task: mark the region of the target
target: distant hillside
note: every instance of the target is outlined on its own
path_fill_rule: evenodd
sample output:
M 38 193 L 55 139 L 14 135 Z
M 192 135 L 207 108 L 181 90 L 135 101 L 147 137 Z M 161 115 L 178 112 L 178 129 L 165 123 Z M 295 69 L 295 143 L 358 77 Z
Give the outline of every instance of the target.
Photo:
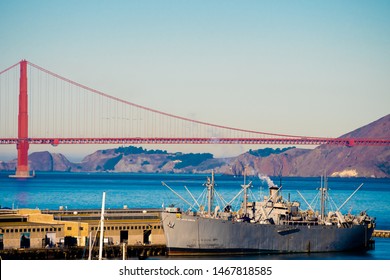
M 301 176 L 308 177 L 321 175 L 326 171 L 330 176 L 353 177 L 390 177 L 390 147 L 350 147 L 322 145 L 314 149 L 301 149 L 293 147 L 281 149 L 268 148 L 249 151 L 236 157 L 226 158 L 215 158 L 209 153 L 169 153 L 163 150 L 148 150 L 133 146 L 102 150 L 97 151 L 87 156 L 79 163 L 72 163 L 62 154 L 43 152 L 32 153 L 29 157 L 31 170 L 40 171 L 96 172 L 132 172 L 165 173 L 210 173 L 213 169 L 216 173 L 242 175 L 244 169 L 253 174 L 261 173 L 273 176 Z M 377 138 L 390 139 L 390 114 L 380 119 L 346 134 L 340 137 Z M 15 170 L 16 160 L 8 162 L 0 162 L 0 170 Z
M 340 177 L 390 177 L 390 147 L 368 146 L 358 146 L 352 147 L 340 146 L 322 145 L 312 150 L 292 149 L 279 154 L 260 158 L 252 158 L 250 153 L 244 154 L 238 157 L 235 161 L 236 165 L 248 164 L 252 172 L 261 172 L 269 175 L 298 176 L 306 177 L 319 176 L 326 172 L 329 176 Z M 390 139 L 390 114 L 380 119 L 346 134 L 340 137 L 343 138 L 353 137 L 358 138 L 375 138 Z
M 306 155 L 302 157 L 297 158 L 296 163 L 297 173 L 301 176 L 312 176 L 318 174 L 318 169 L 325 170 L 332 176 L 353 177 L 353 176 L 364 177 L 390 177 L 390 147 L 360 146 L 350 147 L 321 145 Z M 341 136 L 343 138 L 353 137 L 360 138 L 377 138 L 390 139 L 390 114 L 384 117 L 367 125 Z
M 77 165 L 69 161 L 64 155 L 57 153 L 50 153 L 46 151 L 41 152 L 35 152 L 29 155 L 29 160 L 30 170 L 41 171 L 72 171 L 76 169 Z M 17 159 L 7 162 L 0 162 L 0 170 L 16 170 Z

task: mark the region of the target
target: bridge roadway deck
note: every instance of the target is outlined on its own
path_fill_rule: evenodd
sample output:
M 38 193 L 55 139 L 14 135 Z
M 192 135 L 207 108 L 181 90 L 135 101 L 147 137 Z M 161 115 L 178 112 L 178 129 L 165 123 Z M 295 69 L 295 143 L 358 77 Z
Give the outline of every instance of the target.
M 324 144 L 329 145 L 338 145 L 351 147 L 354 146 L 390 146 L 390 139 L 357 138 L 332 138 L 310 137 L 254 137 L 226 138 L 222 137 L 218 138 L 214 137 L 190 137 L 186 138 L 164 137 L 142 137 L 120 138 L 111 137 L 113 138 L 28 138 L 27 141 L 30 144 L 50 144 L 56 146 L 62 144 L 247 144 L 294 145 L 320 145 Z M 0 138 L 0 144 L 17 144 L 23 139 L 13 138 Z

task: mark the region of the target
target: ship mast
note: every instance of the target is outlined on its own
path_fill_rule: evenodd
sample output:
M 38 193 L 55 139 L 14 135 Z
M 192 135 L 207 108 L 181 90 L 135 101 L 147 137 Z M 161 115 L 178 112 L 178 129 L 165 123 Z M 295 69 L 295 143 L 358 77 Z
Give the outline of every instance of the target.
M 242 186 L 244 190 L 243 205 L 244 203 L 244 215 L 248 214 L 247 213 L 247 201 L 248 197 L 247 193 L 247 189 L 249 185 L 246 185 L 246 172 L 244 172 L 244 184 Z
M 325 175 L 323 179 L 321 176 L 321 185 L 320 189 L 321 193 L 321 210 L 320 208 L 321 214 L 321 218 L 324 222 L 325 220 L 325 207 L 326 207 L 325 203 L 327 191 L 328 191 L 327 178 Z
M 244 170 L 244 184 L 240 186 L 243 188 L 244 195 L 243 193 L 243 214 L 246 215 L 247 213 L 247 206 L 248 196 L 247 189 L 252 186 L 252 181 L 250 181 L 247 185 L 246 182 L 246 173 Z
M 213 206 L 214 192 L 214 184 L 215 186 L 214 179 L 214 172 L 212 169 L 211 179 L 211 181 L 209 177 L 207 180 L 207 183 L 205 184 L 207 188 L 208 192 L 207 198 L 208 202 L 208 215 L 211 215 L 211 210 Z

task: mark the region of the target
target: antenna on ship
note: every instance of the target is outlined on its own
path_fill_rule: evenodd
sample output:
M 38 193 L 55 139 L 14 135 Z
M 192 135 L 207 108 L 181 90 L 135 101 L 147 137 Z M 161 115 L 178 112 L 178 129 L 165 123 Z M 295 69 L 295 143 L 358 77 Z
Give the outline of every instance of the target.
M 192 208 L 192 204 L 185 199 L 178 193 L 169 186 L 164 182 L 162 180 L 161 184 L 162 182 L 162 185 L 166 187 L 171 191 L 177 196 L 184 202 Z
M 252 181 L 250 181 L 247 185 L 246 182 L 246 167 L 244 170 L 244 183 L 245 184 L 241 185 L 243 189 L 244 193 L 243 198 L 244 199 L 243 203 L 243 207 L 244 213 L 242 214 L 246 215 L 247 213 L 247 202 L 248 198 L 247 189 L 252 186 Z
M 362 183 L 344 202 L 341 206 L 340 205 L 336 211 L 340 211 L 343 206 L 351 199 L 354 195 L 363 185 L 363 183 Z
M 207 178 L 207 181 L 205 185 L 206 185 L 208 192 L 207 198 L 208 202 L 208 212 L 207 210 L 208 215 L 211 215 L 211 210 L 213 206 L 214 190 L 214 184 L 215 186 L 214 177 L 214 170 L 212 170 L 211 179 L 210 181 L 210 178 Z
M 327 192 L 328 190 L 328 182 L 326 174 L 326 172 L 324 176 L 321 176 L 321 185 L 320 189 L 321 193 L 321 210 L 320 208 L 321 215 L 321 219 L 325 220 L 325 210 L 326 204 L 325 206 Z

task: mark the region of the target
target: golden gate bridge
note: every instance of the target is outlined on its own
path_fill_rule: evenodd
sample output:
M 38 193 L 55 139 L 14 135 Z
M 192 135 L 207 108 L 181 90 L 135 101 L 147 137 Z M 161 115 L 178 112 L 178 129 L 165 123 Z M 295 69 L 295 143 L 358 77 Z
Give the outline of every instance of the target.
M 73 81 L 25 60 L 23 60 L 0 72 L 0 144 L 17 144 L 17 167 L 15 177 L 22 178 L 29 178 L 28 154 L 29 144 L 50 144 L 55 146 L 62 144 L 242 144 L 295 145 L 318 145 L 325 144 L 329 145 L 360 146 L 390 146 L 390 139 L 364 138 L 333 138 L 300 136 L 257 131 L 231 127 L 196 120 L 179 116 L 142 106 L 113 96 Z

